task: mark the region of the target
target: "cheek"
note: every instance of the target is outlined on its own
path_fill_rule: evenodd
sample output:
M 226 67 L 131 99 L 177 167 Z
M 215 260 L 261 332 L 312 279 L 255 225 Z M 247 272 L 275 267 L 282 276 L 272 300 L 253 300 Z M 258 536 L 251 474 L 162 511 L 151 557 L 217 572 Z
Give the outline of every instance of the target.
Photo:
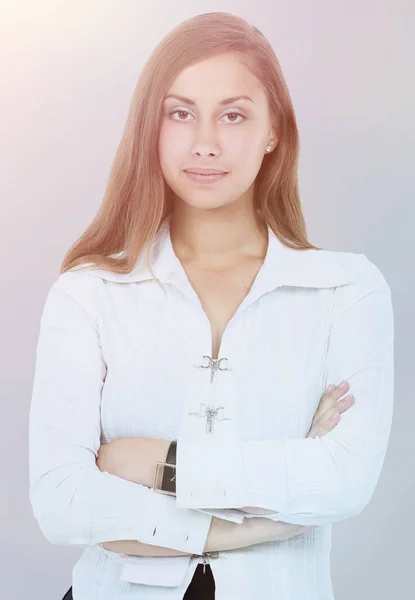
M 237 146 L 232 154 L 232 162 L 234 165 L 235 170 L 237 170 L 247 178 L 251 178 L 252 175 L 255 176 L 259 169 L 262 163 L 263 155 L 260 149 L 253 143 L 247 143 L 245 144 L 241 144 Z
M 167 170 L 168 169 L 176 168 L 181 165 L 184 161 L 188 160 L 189 146 L 185 135 L 178 135 L 170 129 L 166 128 L 160 132 L 159 145 L 159 152 L 160 162 L 163 168 Z
M 258 159 L 261 155 L 263 146 L 261 140 L 261 136 L 257 130 L 248 127 L 244 128 L 241 126 L 238 130 L 235 125 L 235 129 L 222 138 L 222 150 L 224 154 L 227 153 L 236 159 L 237 163 L 242 164 L 246 163 L 250 165 L 258 163 Z

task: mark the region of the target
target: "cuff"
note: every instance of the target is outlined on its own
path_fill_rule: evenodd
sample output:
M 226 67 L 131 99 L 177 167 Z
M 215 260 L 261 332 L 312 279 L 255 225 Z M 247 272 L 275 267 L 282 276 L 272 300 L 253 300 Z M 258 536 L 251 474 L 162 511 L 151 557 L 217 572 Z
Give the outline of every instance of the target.
M 243 444 L 234 435 L 223 439 L 217 435 L 207 435 L 196 437 L 191 436 L 180 439 L 177 445 L 176 480 L 176 506 L 184 508 L 204 508 L 208 509 L 241 508 L 247 505 L 244 501 L 243 452 Z
M 288 513 L 288 491 L 287 448 L 284 440 L 266 440 L 262 441 L 248 441 L 243 444 L 243 471 L 244 477 L 243 481 L 244 497 L 247 506 L 259 507 L 265 509 L 275 511 L 275 513 Z
M 235 509 L 251 506 L 274 511 L 273 519 L 280 520 L 276 513 L 288 513 L 288 492 L 286 458 L 286 446 L 284 441 L 271 440 L 242 442 L 237 436 L 222 438 L 216 435 L 206 435 L 197 439 L 190 437 L 178 440 L 176 472 L 176 502 L 178 507 L 204 509 L 212 512 L 218 509 Z M 235 520 L 236 515 L 227 515 L 228 520 Z
M 191 554 L 203 554 L 212 519 L 212 515 L 196 511 L 190 508 L 177 508 L 175 497 L 153 491 L 154 496 L 148 504 L 143 527 L 140 528 L 140 542 L 152 545 L 174 549 Z

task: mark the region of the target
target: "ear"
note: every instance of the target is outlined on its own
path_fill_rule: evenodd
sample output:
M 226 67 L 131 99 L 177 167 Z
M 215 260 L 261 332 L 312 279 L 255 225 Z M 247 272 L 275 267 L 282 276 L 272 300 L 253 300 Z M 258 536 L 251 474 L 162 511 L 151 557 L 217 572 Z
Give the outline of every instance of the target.
M 278 142 L 278 132 L 275 127 L 272 127 L 269 134 L 269 144 L 272 145 L 272 149 L 274 149 Z

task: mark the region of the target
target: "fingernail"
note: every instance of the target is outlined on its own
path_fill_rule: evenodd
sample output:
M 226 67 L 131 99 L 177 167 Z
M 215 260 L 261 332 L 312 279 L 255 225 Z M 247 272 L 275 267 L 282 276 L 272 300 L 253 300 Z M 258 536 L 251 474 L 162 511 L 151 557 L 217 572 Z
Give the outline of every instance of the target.
M 328 392 L 331 392 L 334 388 L 335 386 L 332 384 L 330 384 L 327 389 Z
M 344 388 L 346 386 L 347 382 L 344 380 L 337 386 L 340 388 Z

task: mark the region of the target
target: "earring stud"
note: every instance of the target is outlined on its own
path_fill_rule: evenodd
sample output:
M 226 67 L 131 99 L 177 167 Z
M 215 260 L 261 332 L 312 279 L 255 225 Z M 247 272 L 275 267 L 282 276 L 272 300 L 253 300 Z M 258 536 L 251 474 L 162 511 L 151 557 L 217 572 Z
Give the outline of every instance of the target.
M 269 152 L 271 150 L 271 146 L 269 144 L 266 148 L 267 152 Z

